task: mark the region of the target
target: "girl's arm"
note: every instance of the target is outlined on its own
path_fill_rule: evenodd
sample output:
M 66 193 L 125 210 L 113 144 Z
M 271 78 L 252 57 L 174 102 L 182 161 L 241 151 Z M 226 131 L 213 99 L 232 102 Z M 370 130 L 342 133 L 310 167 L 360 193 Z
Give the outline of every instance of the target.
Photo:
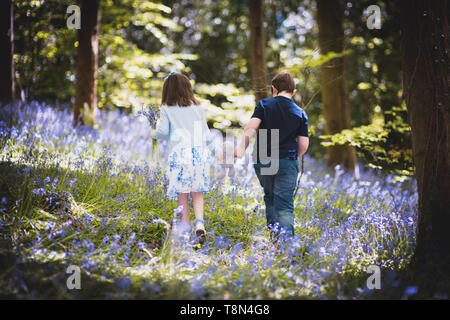
M 155 130 L 150 130 L 151 137 L 154 139 L 166 139 L 169 135 L 169 128 L 170 130 L 168 116 L 165 107 L 161 107 L 160 113 L 160 117 L 157 123 L 156 128 Z

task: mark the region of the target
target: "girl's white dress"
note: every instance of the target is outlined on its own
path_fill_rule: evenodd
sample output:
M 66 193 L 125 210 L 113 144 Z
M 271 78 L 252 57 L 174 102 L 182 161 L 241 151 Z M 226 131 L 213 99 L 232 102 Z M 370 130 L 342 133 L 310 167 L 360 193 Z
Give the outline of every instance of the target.
M 168 198 L 173 200 L 177 199 L 177 195 L 182 193 L 201 192 L 204 194 L 210 191 L 210 169 L 212 157 L 211 152 L 215 152 L 211 142 L 211 134 L 206 122 L 204 111 L 202 107 L 198 105 L 187 106 L 189 107 L 169 106 L 162 106 L 160 112 L 160 118 L 156 126 L 156 130 L 152 132 L 152 138 L 157 139 L 168 139 L 168 162 L 167 175 L 169 183 L 167 193 Z

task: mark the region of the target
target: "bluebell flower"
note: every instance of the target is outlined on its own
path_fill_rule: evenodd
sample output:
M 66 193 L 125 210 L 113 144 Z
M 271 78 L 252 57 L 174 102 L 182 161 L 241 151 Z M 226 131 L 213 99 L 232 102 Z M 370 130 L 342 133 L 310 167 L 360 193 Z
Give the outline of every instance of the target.
M 142 250 L 145 249 L 146 245 L 145 247 L 145 242 L 139 241 L 141 242 L 137 242 L 137 246 Z
M 73 180 L 72 178 L 69 182 L 69 186 L 72 187 L 73 187 L 73 185 L 77 180 L 75 177 Z
M 43 196 L 46 195 L 46 190 L 43 188 L 36 188 L 38 189 L 33 189 L 32 192 L 32 194 L 39 196 Z
M 418 291 L 418 287 L 416 286 L 410 286 L 406 288 L 404 293 L 405 293 L 406 296 L 410 296 L 416 294 Z
M 123 290 L 127 289 L 130 285 L 131 283 L 131 279 L 127 278 L 120 278 L 116 283 L 119 288 Z
M 105 236 L 102 241 L 102 246 L 106 246 L 107 243 L 109 239 L 109 236 Z
M 154 105 L 150 105 L 146 107 L 143 106 L 141 111 L 138 112 L 138 115 L 141 115 L 146 117 L 151 127 L 155 126 L 156 124 L 156 122 L 159 116 L 159 111 Z

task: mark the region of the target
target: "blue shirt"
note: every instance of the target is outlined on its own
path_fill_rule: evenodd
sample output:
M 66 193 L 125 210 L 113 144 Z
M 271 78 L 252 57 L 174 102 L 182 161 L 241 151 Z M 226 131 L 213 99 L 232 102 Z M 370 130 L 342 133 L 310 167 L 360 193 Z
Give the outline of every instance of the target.
M 252 118 L 258 118 L 262 120 L 259 129 L 267 129 L 267 139 L 258 131 L 255 151 L 258 152 L 257 162 L 260 162 L 260 155 L 271 157 L 272 155 L 271 137 L 273 134 L 271 129 L 279 129 L 279 142 L 278 147 L 279 159 L 297 159 L 298 147 L 297 137 L 301 136 L 308 137 L 308 118 L 304 110 L 297 106 L 292 99 L 282 96 L 275 96 L 277 97 L 260 100 L 255 109 Z M 276 141 L 274 141 L 274 147 L 276 147 Z M 273 157 L 277 156 L 275 151 Z

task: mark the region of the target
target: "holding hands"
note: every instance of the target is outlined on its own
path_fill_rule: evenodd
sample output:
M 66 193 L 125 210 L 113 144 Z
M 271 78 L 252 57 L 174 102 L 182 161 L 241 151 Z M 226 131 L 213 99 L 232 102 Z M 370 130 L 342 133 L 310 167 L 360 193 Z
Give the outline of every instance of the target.
M 245 148 L 241 147 L 243 146 L 238 146 L 234 151 L 234 155 L 233 153 L 234 158 L 239 158 L 239 159 L 243 157 L 245 153 Z
M 224 142 L 222 151 L 218 154 L 217 158 L 220 164 L 220 170 L 218 173 L 218 179 L 223 179 L 225 176 L 228 169 L 228 176 L 232 178 L 235 174 L 234 161 L 234 147 L 233 143 L 229 142 Z

